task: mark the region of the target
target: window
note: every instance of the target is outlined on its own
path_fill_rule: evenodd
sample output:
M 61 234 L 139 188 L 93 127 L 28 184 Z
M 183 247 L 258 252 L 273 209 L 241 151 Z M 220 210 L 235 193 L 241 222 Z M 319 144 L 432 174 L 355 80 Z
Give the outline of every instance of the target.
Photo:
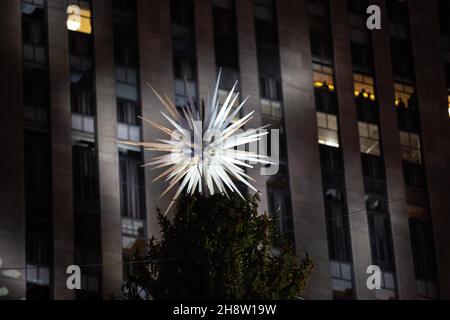
M 315 62 L 331 63 L 333 54 L 331 34 L 330 18 L 329 11 L 329 3 L 325 0 L 308 0 L 308 14 L 311 48 L 311 52 Z
M 355 97 L 366 99 L 369 99 L 373 101 L 375 100 L 374 79 L 370 76 L 365 75 L 356 73 L 354 75 L 354 91 Z
M 421 150 L 420 137 L 416 134 L 403 131 L 400 131 L 400 138 L 402 155 L 402 159 L 405 161 L 418 164 L 422 164 L 421 154 Z
M 337 97 L 335 91 L 333 74 L 333 70 L 331 67 L 314 63 L 313 66 L 313 81 L 315 97 L 315 102 L 316 110 L 327 113 L 336 114 L 338 110 L 338 106 Z
M 414 62 L 412 54 L 412 48 L 410 44 L 408 39 L 391 38 L 391 55 L 393 71 L 394 76 L 394 80 L 409 82 L 414 82 Z
M 180 108 L 187 106 L 190 102 L 190 97 L 195 106 L 196 105 L 197 99 L 197 83 L 194 81 L 185 81 L 185 79 L 175 79 L 175 92 L 176 106 Z
M 390 22 L 403 25 L 409 25 L 408 10 L 407 4 L 405 0 L 387 0 L 386 3 L 387 14 L 389 22 Z
M 416 106 L 415 99 L 415 95 L 414 88 L 413 86 L 397 82 L 395 84 L 394 82 L 395 98 L 395 106 L 401 108 L 413 108 Z
M 46 26 L 44 21 L 40 19 L 39 20 L 27 18 L 23 18 L 22 28 L 23 40 L 24 60 L 30 62 L 41 64 L 45 64 L 47 60 L 46 53 L 46 48 L 45 46 L 47 41 L 46 38 L 47 37 L 45 29 Z
M 361 156 L 364 181 L 364 187 L 367 192 L 382 194 L 386 194 L 385 187 L 385 176 L 383 160 L 381 157 L 368 154 L 362 154 Z
M 136 256 L 143 257 L 145 253 L 146 238 L 145 226 L 145 222 L 141 220 L 137 220 L 124 218 L 122 220 L 122 233 L 123 267 L 123 275 L 126 280 L 133 271 L 133 262 Z
M 117 99 L 117 118 L 119 123 L 123 123 L 126 124 L 139 126 L 141 122 L 138 117 L 140 114 L 140 106 L 136 103 L 132 101 L 129 101 L 121 99 Z
M 94 99 L 95 99 L 93 92 L 91 90 L 83 88 L 79 88 L 72 86 L 71 91 L 71 100 L 72 112 L 81 114 L 95 116 L 95 109 L 94 107 L 95 103 Z
M 272 77 L 268 76 L 260 76 L 260 96 L 263 98 L 269 99 L 270 100 L 281 101 L 282 94 L 281 91 L 281 85 L 280 81 Z
M 358 122 L 359 133 L 360 149 L 361 153 L 371 154 L 378 156 L 380 155 L 380 146 L 379 129 L 377 125 L 372 124 L 364 122 Z
M 86 211 L 98 212 L 99 208 L 99 196 L 98 173 L 98 167 L 96 151 L 93 146 L 87 144 L 83 145 L 75 145 L 73 148 L 73 162 L 74 198 L 74 207 Z
M 318 140 L 319 144 L 327 145 L 329 146 L 338 148 L 339 144 L 338 129 L 337 116 L 330 114 L 320 112 L 316 112 L 318 129 Z
M 23 91 L 25 119 L 31 122 L 45 124 L 48 122 L 49 94 L 47 82 L 47 73 L 40 69 L 26 68 L 24 74 Z
M 125 18 L 131 19 L 135 17 L 136 11 L 136 0 L 112 0 L 114 16 L 119 17 L 119 16 Z
M 138 55 L 137 57 L 138 48 L 137 44 L 132 40 L 128 39 L 126 40 L 120 39 L 115 38 L 114 48 L 115 54 L 115 63 L 119 65 L 130 66 L 138 66 Z M 129 32 L 133 33 L 133 30 Z M 128 37 L 129 35 L 131 33 L 128 33 Z
M 234 1 L 230 0 L 214 1 L 213 12 L 214 35 L 216 64 L 219 66 L 237 70 L 239 69 L 238 46 L 236 23 L 236 18 L 234 5 Z
M 68 16 L 67 21 L 67 29 L 69 30 L 87 34 L 92 34 L 91 17 L 91 12 L 90 3 L 86 1 L 70 0 L 69 5 L 67 11 Z
M 360 72 L 373 73 L 373 62 L 372 49 L 371 45 L 356 42 L 352 41 L 351 44 L 351 50 L 353 69 Z
M 403 162 L 403 169 L 405 184 L 407 187 L 417 189 L 426 189 L 426 180 L 425 176 L 424 167 L 418 164 L 414 163 L 407 162 Z M 427 201 L 422 201 L 423 203 L 420 202 L 423 196 L 417 194 L 414 196 L 418 199 L 411 199 L 413 201 L 408 201 L 412 198 L 407 196 L 407 202 L 413 204 L 415 203 L 418 206 L 423 206 Z M 407 192 L 408 194 L 408 189 Z
M 89 89 L 78 86 L 71 86 L 71 94 L 72 116 L 71 114 L 72 122 L 72 128 L 73 130 L 92 134 L 95 133 L 95 97 L 93 92 Z
M 32 132 L 26 134 L 25 145 L 25 176 L 26 202 L 39 205 L 50 205 L 51 194 L 52 192 L 51 187 L 50 146 L 48 142 L 48 136 L 46 135 Z
M 367 0 L 347 0 L 347 7 L 350 12 L 356 14 L 364 15 L 366 14 L 366 10 L 368 6 L 369 5 Z
M 324 88 L 329 90 L 330 91 L 334 91 L 335 88 L 334 83 L 333 69 L 331 66 L 314 63 L 313 64 L 313 84 L 315 88 Z
M 35 11 L 40 9 L 44 9 L 45 0 L 22 0 L 22 13 L 28 15 L 32 15 Z
M 345 208 L 342 203 L 330 201 L 325 201 L 325 208 L 327 224 L 328 240 L 330 259 L 345 262 L 351 262 L 352 258 L 349 228 L 348 221 L 348 216 Z
M 371 243 L 372 258 L 373 264 L 380 266 L 381 269 L 385 271 L 394 271 L 394 267 L 392 238 L 391 234 L 389 217 L 386 213 L 370 210 L 370 207 L 368 207 L 368 220 Z M 392 289 L 393 286 L 388 286 Z
M 141 166 L 143 164 L 140 158 L 140 154 L 129 151 L 128 155 L 121 153 L 119 157 L 120 167 L 120 178 L 121 190 L 120 194 L 121 202 L 121 208 L 122 216 L 140 219 L 145 219 L 145 199 L 144 176 L 144 172 Z
M 409 225 L 411 237 L 411 243 L 413 251 L 415 274 L 417 282 L 418 294 L 423 297 L 432 299 L 438 297 L 438 294 L 436 284 L 436 260 L 434 252 L 434 245 L 431 224 L 427 221 L 423 221 L 420 219 L 415 218 L 413 219 L 409 219 Z
M 352 264 L 350 263 L 335 261 L 331 260 L 330 262 L 331 276 L 332 280 L 333 298 L 336 300 L 353 299 L 353 275 Z
M 136 101 L 138 100 L 138 72 L 136 68 L 117 65 L 116 68 L 116 93 L 117 97 L 129 100 Z
M 334 170 L 339 171 L 343 170 L 343 164 L 340 150 L 328 146 L 322 145 L 320 147 L 320 154 L 321 164 L 322 168 Z
M 71 32 L 69 35 L 70 66 L 70 73 L 71 81 L 72 85 L 89 88 L 93 88 L 93 62 L 92 53 L 93 53 L 92 46 L 93 48 L 92 38 L 84 34 L 80 33 Z

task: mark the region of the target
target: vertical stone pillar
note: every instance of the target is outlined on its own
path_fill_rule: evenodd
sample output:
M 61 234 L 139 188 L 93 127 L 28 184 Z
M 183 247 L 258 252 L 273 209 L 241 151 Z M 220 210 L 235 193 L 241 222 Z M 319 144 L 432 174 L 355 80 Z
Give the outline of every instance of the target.
M 117 143 L 117 120 L 115 86 L 115 72 L 112 22 L 112 0 L 93 1 L 93 22 L 95 57 L 95 74 L 97 117 L 97 135 L 99 170 L 100 203 L 101 213 L 101 226 L 102 274 L 102 281 L 103 297 L 107 298 L 112 293 L 119 297 L 122 283 L 122 265 L 121 224 L 120 201 L 119 172 L 119 165 Z
M 71 111 L 70 90 L 70 75 L 68 31 L 66 27 L 66 0 L 48 0 L 48 37 L 50 87 L 51 117 L 52 180 L 53 194 L 52 198 L 53 208 L 54 272 L 53 274 L 54 280 L 53 286 L 54 298 L 58 300 L 69 300 L 75 297 L 74 291 L 68 290 L 66 286 L 67 275 L 66 270 L 68 266 L 74 264 L 74 227 L 72 165 Z
M 283 97 L 284 115 L 286 130 L 291 194 L 296 250 L 300 257 L 306 251 L 311 255 L 315 268 L 304 298 L 313 299 L 332 299 L 330 270 L 327 241 L 325 214 L 324 210 L 319 151 L 317 135 L 316 113 L 314 103 L 313 81 L 307 14 L 306 0 L 286 0 L 277 2 L 278 10 L 280 53 Z
M 147 85 L 149 84 L 161 94 L 167 94 L 170 99 L 174 100 L 174 87 L 173 64 L 171 27 L 170 22 L 170 0 L 138 0 L 138 25 L 140 56 L 142 113 L 144 118 L 163 124 L 167 124 L 167 120 L 163 118 L 160 112 L 164 109 L 161 103 Z M 158 207 L 164 212 L 170 202 L 172 194 L 168 194 L 161 199 L 159 198 L 161 193 L 167 188 L 167 184 L 162 182 L 152 183 L 153 179 L 158 176 L 161 172 L 157 170 L 151 170 L 147 167 L 145 172 L 148 234 L 150 236 L 159 236 L 159 227 L 156 217 L 156 207 Z M 144 123 L 143 128 L 144 141 L 153 141 L 159 138 L 167 139 L 167 136 L 156 129 Z M 146 151 L 145 156 L 145 162 L 149 162 L 152 157 L 161 155 L 161 152 Z

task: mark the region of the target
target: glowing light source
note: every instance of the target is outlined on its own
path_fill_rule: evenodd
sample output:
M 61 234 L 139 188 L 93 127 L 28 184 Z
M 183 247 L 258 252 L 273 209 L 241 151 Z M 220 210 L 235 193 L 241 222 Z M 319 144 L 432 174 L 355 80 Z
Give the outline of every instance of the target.
M 162 197 L 178 185 L 178 188 L 166 212 L 166 214 L 183 190 L 192 195 L 196 191 L 202 193 L 214 194 L 218 192 L 227 194 L 227 190 L 238 193 L 242 197 L 241 193 L 235 183 L 237 181 L 241 182 L 254 191 L 258 191 L 247 181 L 254 180 L 246 174 L 244 168 L 253 168 L 249 163 L 270 164 L 267 157 L 245 150 L 245 145 L 259 141 L 268 132 L 260 132 L 264 127 L 254 130 L 240 131 L 241 128 L 251 120 L 254 111 L 239 119 L 239 113 L 248 99 L 244 99 L 236 108 L 235 104 L 239 97 L 239 92 L 235 93 L 237 81 L 222 104 L 219 93 L 220 71 L 212 97 L 206 103 L 204 112 L 195 107 L 191 98 L 186 106 L 179 111 L 167 96 L 161 97 L 154 89 L 150 87 L 169 113 L 160 112 L 173 128 L 172 129 L 143 118 L 144 122 L 156 128 L 170 137 L 170 139 L 159 139 L 155 142 L 134 142 L 124 141 L 119 143 L 143 147 L 144 149 L 167 153 L 163 155 L 155 157 L 143 166 L 150 166 L 154 169 L 166 169 L 153 182 L 163 179 L 170 184 L 160 197 Z

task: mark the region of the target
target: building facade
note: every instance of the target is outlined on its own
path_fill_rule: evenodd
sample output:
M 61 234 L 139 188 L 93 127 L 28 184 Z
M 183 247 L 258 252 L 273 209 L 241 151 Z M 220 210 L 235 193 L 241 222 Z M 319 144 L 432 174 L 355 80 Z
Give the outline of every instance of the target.
M 448 1 L 388 0 L 13 0 L 3 3 L 0 12 L 0 139 L 2 144 L 0 160 L 0 299 L 97 299 L 120 296 L 121 284 L 132 269 L 132 255 L 143 250 L 147 238 L 158 233 L 155 208 L 167 206 L 167 199 L 158 199 L 164 186 L 151 183 L 157 173 L 139 166 L 155 154 L 119 142 L 158 139 L 158 131 L 142 123 L 138 116 L 162 123 L 161 106 L 148 85 L 169 96 L 181 108 L 191 94 L 196 100 L 206 96 L 221 67 L 220 95 L 224 97 L 238 79 L 241 99 L 250 96 L 245 111 L 256 110 L 250 128 L 268 124 L 280 132 L 280 171 L 274 176 L 262 177 L 257 169 L 249 171 L 262 195 L 261 210 L 275 214 L 280 230 L 292 241 L 299 256 L 308 251 L 316 265 L 304 298 L 310 299 L 450 299 L 450 30 Z M 82 270 L 82 290 L 68 291 L 66 267 L 78 264 Z M 368 5 L 381 7 L 381 30 L 369 30 L 366 25 Z M 370 264 L 381 267 L 381 290 L 369 290 L 366 284 Z

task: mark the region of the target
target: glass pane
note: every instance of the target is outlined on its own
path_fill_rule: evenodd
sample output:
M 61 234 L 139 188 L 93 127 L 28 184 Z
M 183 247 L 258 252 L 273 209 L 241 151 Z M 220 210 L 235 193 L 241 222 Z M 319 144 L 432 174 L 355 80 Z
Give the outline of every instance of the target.
M 370 138 L 375 140 L 379 140 L 379 133 L 378 126 L 374 125 L 369 125 L 369 136 Z
M 401 130 L 400 135 L 400 141 L 402 146 L 407 146 L 408 148 L 409 144 L 409 134 L 406 132 L 402 132 Z
M 410 134 L 410 141 L 411 147 L 415 149 L 420 150 L 420 139 L 418 135 L 414 134 Z
M 318 112 L 317 113 L 317 124 L 319 128 L 327 128 L 326 115 L 324 113 Z
M 358 122 L 359 133 L 360 137 L 364 137 L 367 138 L 369 137 L 369 133 L 368 128 L 366 123 L 362 122 Z
M 337 117 L 333 115 L 327 115 L 328 121 L 328 128 L 335 131 L 338 131 Z

